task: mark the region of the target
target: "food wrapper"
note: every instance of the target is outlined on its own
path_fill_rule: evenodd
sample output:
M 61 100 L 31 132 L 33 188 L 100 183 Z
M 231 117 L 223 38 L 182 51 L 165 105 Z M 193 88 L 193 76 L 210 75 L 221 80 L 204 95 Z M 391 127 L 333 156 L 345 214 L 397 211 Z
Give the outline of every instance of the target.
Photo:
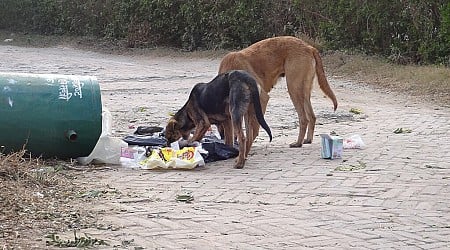
M 134 145 L 130 145 L 130 146 L 121 148 L 121 154 L 120 161 L 122 166 L 124 166 L 134 168 L 139 168 L 142 166 L 138 163 L 140 162 L 146 158 L 146 147 Z
M 204 166 L 205 164 L 204 160 L 199 151 L 198 147 L 185 147 L 181 149 L 175 149 L 167 147 L 162 148 L 153 149 L 149 157 L 143 160 L 139 163 L 142 169 L 192 169 L 198 166 Z

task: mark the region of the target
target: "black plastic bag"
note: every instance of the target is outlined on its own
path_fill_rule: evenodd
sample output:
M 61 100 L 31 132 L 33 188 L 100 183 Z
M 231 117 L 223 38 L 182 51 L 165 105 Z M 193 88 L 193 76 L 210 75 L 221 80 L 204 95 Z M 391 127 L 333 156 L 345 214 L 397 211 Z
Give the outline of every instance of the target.
M 216 141 L 205 141 L 207 142 L 202 142 L 202 148 L 209 152 L 207 153 L 209 154 L 202 155 L 204 159 L 205 163 L 217 161 L 224 160 L 237 157 L 239 153 L 239 150 L 234 147 L 227 145 L 222 142 Z
M 159 132 L 163 132 L 164 128 L 156 126 L 139 126 L 134 133 L 134 134 L 139 135 L 152 135 Z
M 123 141 L 127 142 L 129 146 L 130 145 L 149 146 L 159 146 L 163 147 L 167 145 L 167 140 L 163 137 L 159 137 L 144 135 L 128 135 L 123 138 Z

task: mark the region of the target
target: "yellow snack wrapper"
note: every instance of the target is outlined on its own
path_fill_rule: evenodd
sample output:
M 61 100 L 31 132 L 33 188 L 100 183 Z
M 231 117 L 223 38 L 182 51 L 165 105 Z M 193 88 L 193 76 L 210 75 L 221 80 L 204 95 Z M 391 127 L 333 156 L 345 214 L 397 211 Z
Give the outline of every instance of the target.
M 150 156 L 139 163 L 142 169 L 170 169 L 168 168 L 177 169 L 192 169 L 198 166 L 205 166 L 204 160 L 199 151 L 197 147 L 185 147 L 179 150 L 175 150 L 166 146 L 165 148 L 153 149 Z

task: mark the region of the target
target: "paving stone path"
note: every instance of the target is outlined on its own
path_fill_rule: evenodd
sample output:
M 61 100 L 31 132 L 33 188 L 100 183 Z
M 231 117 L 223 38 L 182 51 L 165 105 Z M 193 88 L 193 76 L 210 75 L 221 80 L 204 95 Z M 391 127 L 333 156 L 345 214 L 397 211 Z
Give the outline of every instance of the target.
M 377 90 L 365 84 L 329 76 L 330 83 L 338 99 L 339 105 L 337 112 L 332 112 L 332 103 L 316 88 L 312 97 L 314 109 L 318 119 L 313 143 L 302 148 L 289 149 L 288 144 L 296 139 L 298 131 L 298 121 L 283 80 L 273 89 L 265 117 L 275 137 L 271 144 L 263 130 L 254 144 L 245 168 L 241 170 L 233 169 L 233 160 L 215 162 L 191 171 L 154 171 L 112 166 L 107 170 L 90 172 L 80 179 L 80 185 L 102 185 L 109 188 L 108 198 L 86 205 L 95 211 L 100 219 L 98 227 L 80 231 L 110 242 L 108 249 L 185 249 L 450 249 L 450 108 L 384 90 Z M 132 133 L 138 125 L 164 126 L 169 114 L 183 105 L 194 83 L 209 81 L 215 76 L 220 58 L 203 57 L 140 55 L 110 55 L 61 47 L 53 48 L 24 48 L 0 45 L 0 71 L 94 75 L 98 78 L 102 91 L 103 104 L 112 112 L 114 135 L 121 136 Z M 365 144 L 365 149 L 345 149 L 342 159 L 328 160 L 320 158 L 320 134 L 334 131 L 345 138 L 356 134 L 360 135 Z M 191 203 L 177 201 L 176 196 L 190 191 L 194 199 Z M 410 133 L 393 133 L 397 128 L 410 129 Z M 350 108 L 362 109 L 362 115 L 349 112 Z

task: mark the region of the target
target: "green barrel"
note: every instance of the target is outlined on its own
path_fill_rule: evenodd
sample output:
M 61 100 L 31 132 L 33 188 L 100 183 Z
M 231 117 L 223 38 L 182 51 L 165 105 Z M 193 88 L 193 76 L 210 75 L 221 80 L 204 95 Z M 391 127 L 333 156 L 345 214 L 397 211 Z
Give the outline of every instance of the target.
M 8 73 L 0 72 L 0 140 L 1 152 L 6 153 L 20 150 L 24 147 L 35 156 L 41 156 L 45 158 L 55 157 L 61 159 L 75 158 L 89 155 L 98 141 L 102 128 L 102 109 L 100 88 L 95 77 L 70 75 L 40 74 Z

